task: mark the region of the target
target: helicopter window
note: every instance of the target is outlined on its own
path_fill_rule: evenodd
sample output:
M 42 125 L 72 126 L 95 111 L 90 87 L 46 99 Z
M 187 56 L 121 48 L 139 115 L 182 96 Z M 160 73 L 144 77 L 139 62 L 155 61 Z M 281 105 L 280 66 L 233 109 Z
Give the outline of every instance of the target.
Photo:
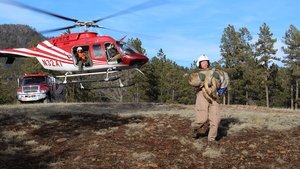
M 77 52 L 78 47 L 79 48 L 83 49 L 81 50 L 85 52 L 89 50 L 89 46 L 78 46 L 73 48 L 73 53 L 76 54 Z
M 95 58 L 101 58 L 102 56 L 102 52 L 100 44 L 96 44 L 98 45 L 93 45 L 93 50 Z
M 124 51 L 124 54 L 128 54 L 139 53 L 136 49 L 128 44 L 127 44 L 123 42 L 121 43 L 117 43 L 120 48 L 123 53 Z

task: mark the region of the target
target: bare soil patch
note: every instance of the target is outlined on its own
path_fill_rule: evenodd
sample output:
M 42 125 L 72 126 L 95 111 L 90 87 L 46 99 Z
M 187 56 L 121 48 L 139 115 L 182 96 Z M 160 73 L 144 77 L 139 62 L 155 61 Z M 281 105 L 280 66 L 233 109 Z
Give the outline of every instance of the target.
M 300 112 L 283 109 L 271 109 L 247 106 L 222 106 L 222 119 L 219 131 L 220 146 L 211 148 L 205 145 L 206 137 L 195 141 L 191 136 L 190 125 L 194 117 L 193 106 L 177 105 L 143 104 L 124 104 L 72 103 L 70 104 L 49 104 L 15 105 L 0 106 L 0 168 L 18 169 L 23 168 L 42 168 L 49 169 L 74 168 L 197 168 L 300 168 L 300 147 L 299 143 L 300 137 Z

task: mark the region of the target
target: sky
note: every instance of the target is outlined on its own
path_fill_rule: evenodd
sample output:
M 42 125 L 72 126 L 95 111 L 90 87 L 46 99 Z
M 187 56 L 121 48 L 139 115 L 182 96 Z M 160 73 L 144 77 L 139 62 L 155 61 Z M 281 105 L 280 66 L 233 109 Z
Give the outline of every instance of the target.
M 65 0 L 61 1 L 47 0 L 15 0 L 43 10 L 79 20 L 86 21 L 105 18 L 121 11 L 120 15 L 115 16 L 105 19 L 97 24 L 100 26 L 121 31 L 114 31 L 102 29 L 90 29 L 90 31 L 98 32 L 101 35 L 109 35 L 116 39 L 121 39 L 125 34 L 129 38 L 139 38 L 142 42 L 142 47 L 146 49 L 147 55 L 150 59 L 156 55 L 161 48 L 168 59 L 173 61 L 180 66 L 189 67 L 200 55 L 205 54 L 210 58 L 211 62 L 220 60 L 222 58 L 220 54 L 220 41 L 225 29 L 228 25 L 233 25 L 237 30 L 245 26 L 250 32 L 254 43 L 258 38 L 259 29 L 264 22 L 269 26 L 274 38 L 278 39 L 274 47 L 278 49 L 277 56 L 281 58 L 285 55 L 280 48 L 284 45 L 282 39 L 291 24 L 300 29 L 300 1 L 296 0 L 220 0 L 123 0 L 116 0 L 112 1 L 102 0 Z M 0 3 L 0 24 L 24 24 L 41 31 L 73 25 L 74 23 L 54 17 L 2 3 Z M 61 32 L 43 34 L 47 37 L 60 35 Z M 71 30 L 73 32 L 83 31 L 79 27 Z M 131 7 L 131 11 L 126 13 L 121 12 Z M 138 4 L 144 4 L 137 7 Z

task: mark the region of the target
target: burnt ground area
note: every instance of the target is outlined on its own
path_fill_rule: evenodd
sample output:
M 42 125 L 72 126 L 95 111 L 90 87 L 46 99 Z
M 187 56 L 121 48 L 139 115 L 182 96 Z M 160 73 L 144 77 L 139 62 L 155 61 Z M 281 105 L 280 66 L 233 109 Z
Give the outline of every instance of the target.
M 123 115 L 120 110 L 107 113 L 102 105 L 98 113 L 88 113 L 83 110 L 72 113 L 59 109 L 52 112 L 35 112 L 43 109 L 22 108 L 22 113 L 13 113 L 14 110 L 1 110 L 0 119 L 0 168 L 5 169 L 33 168 L 48 169 L 75 168 L 181 168 L 300 168 L 300 141 L 299 125 L 288 130 L 280 130 L 276 131 L 265 128 L 247 128 L 228 134 L 232 125 L 242 125 L 243 121 L 237 118 L 227 117 L 222 118 L 219 135 L 220 146 L 208 147 L 204 138 L 195 141 L 191 136 L 191 119 L 172 112 L 186 109 L 177 107 L 158 109 L 156 111 L 145 113 L 136 113 Z M 135 112 L 146 111 L 140 107 Z M 128 112 L 134 109 L 128 108 Z M 29 114 L 34 111 L 33 115 Z

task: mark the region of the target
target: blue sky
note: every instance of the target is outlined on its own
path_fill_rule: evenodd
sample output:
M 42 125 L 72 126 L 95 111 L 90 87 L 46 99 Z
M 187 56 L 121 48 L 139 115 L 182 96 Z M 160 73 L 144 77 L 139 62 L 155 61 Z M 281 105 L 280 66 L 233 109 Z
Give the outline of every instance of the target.
M 104 20 L 97 23 L 101 26 L 123 31 L 125 32 L 119 32 L 97 29 L 90 29 L 104 35 L 109 35 L 117 39 L 122 38 L 125 34 L 128 37 L 137 37 L 141 40 L 149 58 L 155 57 L 159 49 L 162 49 L 168 58 L 174 61 L 179 65 L 189 67 L 198 56 L 206 53 L 213 62 L 221 59 L 220 52 L 220 40 L 224 30 L 229 24 L 233 25 L 237 30 L 242 27 L 246 27 L 252 34 L 254 41 L 257 40 L 260 26 L 265 22 L 269 26 L 274 38 L 278 39 L 274 47 L 278 48 L 277 56 L 281 57 L 284 55 L 280 48 L 283 46 L 282 39 L 291 24 L 295 25 L 299 30 L 300 24 L 300 1 L 296 0 L 246 0 L 244 1 L 236 0 L 150 0 L 149 4 L 151 7 Z M 47 0 L 17 0 L 32 6 L 68 17 L 86 21 L 102 18 L 123 10 L 146 1 L 132 0 L 131 1 L 119 0 L 110 1 L 104 0 L 65 0 L 61 1 Z M 72 25 L 72 22 L 63 20 L 42 14 L 0 3 L 0 24 L 26 24 L 40 31 Z M 45 36 L 52 36 L 59 35 L 59 32 L 45 34 Z M 81 31 L 77 28 L 71 31 L 75 32 Z

